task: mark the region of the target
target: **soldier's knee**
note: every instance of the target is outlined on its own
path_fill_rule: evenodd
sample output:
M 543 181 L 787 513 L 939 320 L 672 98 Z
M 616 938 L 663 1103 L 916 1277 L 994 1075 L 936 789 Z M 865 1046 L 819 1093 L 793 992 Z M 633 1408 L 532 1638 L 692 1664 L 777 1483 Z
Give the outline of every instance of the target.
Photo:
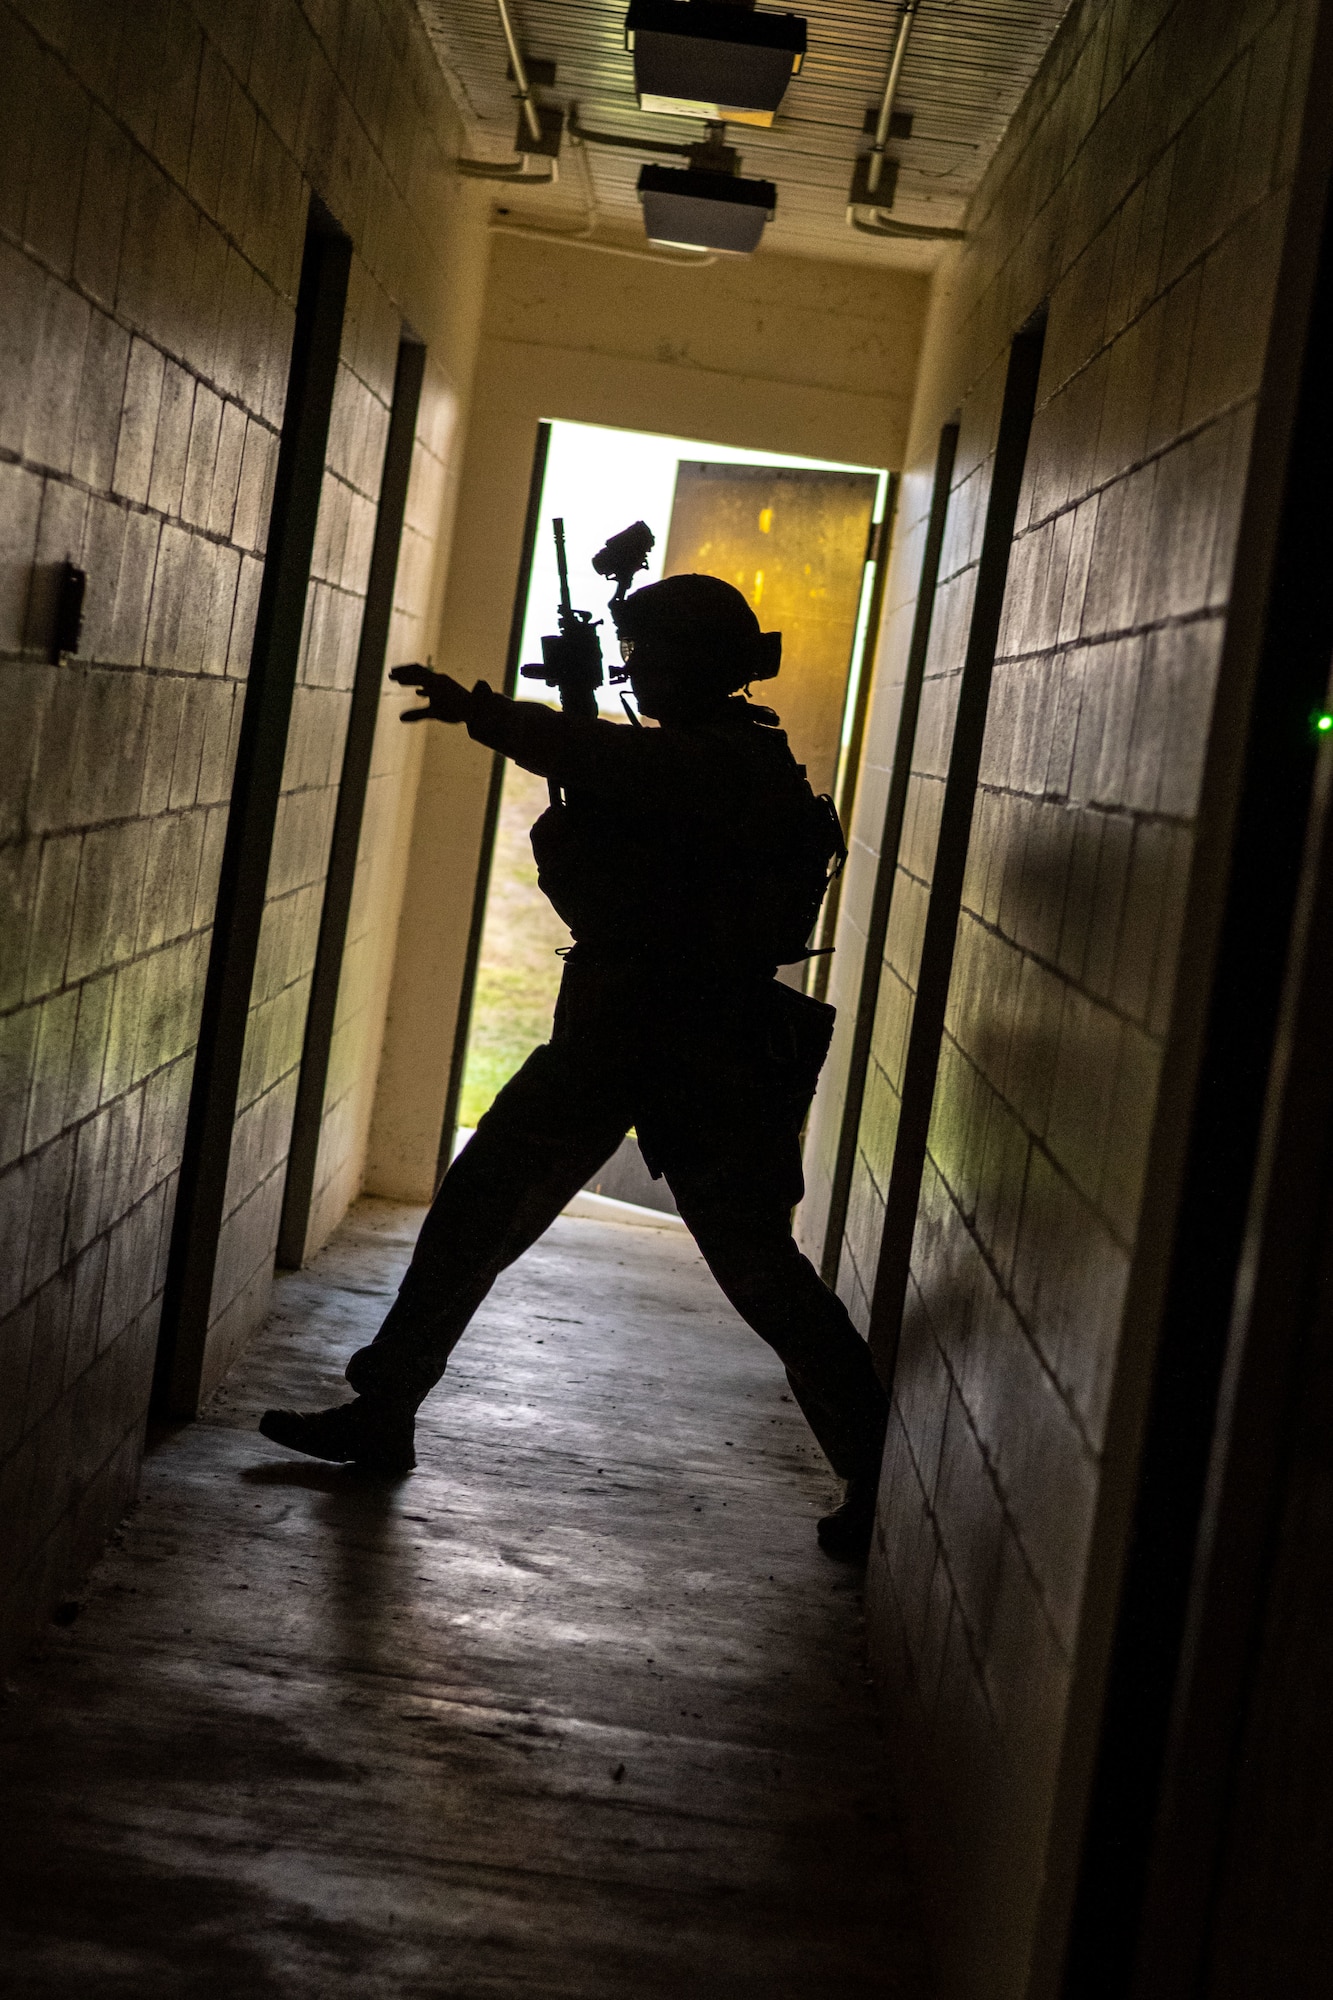
M 801 1258 L 789 1236 L 773 1234 L 762 1237 L 696 1231 L 696 1239 L 707 1264 L 726 1295 L 747 1319 L 757 1312 L 769 1314 L 789 1306 L 792 1298 L 792 1284 Z

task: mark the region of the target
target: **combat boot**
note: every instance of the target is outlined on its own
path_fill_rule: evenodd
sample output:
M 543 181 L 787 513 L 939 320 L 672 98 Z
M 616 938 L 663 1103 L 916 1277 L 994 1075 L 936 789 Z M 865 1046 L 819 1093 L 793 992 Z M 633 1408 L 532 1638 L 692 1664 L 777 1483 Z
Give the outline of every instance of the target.
M 376 1472 L 399 1475 L 414 1470 L 414 1411 L 409 1405 L 361 1399 L 310 1414 L 284 1409 L 266 1410 L 257 1427 L 262 1435 L 288 1448 L 325 1461 L 354 1464 Z
M 850 1479 L 846 1484 L 844 1499 L 837 1509 L 820 1519 L 817 1528 L 818 1541 L 824 1552 L 834 1559 L 862 1564 L 867 1560 L 873 1538 L 878 1482 L 877 1474 Z

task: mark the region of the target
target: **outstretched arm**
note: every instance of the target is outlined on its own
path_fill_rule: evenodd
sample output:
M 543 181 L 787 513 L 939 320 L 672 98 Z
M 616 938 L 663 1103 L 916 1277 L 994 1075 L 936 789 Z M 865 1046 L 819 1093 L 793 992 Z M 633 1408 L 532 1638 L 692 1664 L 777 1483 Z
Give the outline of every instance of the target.
M 402 722 L 430 719 L 466 724 L 474 740 L 501 752 L 529 771 L 564 785 L 581 786 L 640 807 L 671 806 L 711 819 L 730 819 L 745 806 L 734 794 L 734 772 L 725 753 L 670 729 L 632 729 L 603 718 L 574 717 L 537 702 L 511 700 L 479 681 L 471 691 L 448 676 L 417 664 L 392 668 L 390 678 L 400 685 L 415 687 L 426 697 L 426 705 L 404 712 Z
M 399 685 L 417 688 L 426 698 L 426 706 L 404 711 L 400 718 L 403 722 L 412 723 L 431 718 L 451 723 L 466 722 L 470 713 L 472 698 L 471 692 L 449 676 L 435 671 L 419 664 L 407 664 L 391 668 L 389 678 Z

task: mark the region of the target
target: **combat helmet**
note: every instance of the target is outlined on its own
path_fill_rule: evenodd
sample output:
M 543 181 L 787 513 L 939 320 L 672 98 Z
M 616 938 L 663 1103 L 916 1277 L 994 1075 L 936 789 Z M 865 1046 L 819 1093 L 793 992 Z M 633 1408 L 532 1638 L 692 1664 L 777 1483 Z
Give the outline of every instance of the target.
M 753 610 L 740 591 L 722 579 L 704 574 L 691 573 L 672 576 L 634 591 L 613 608 L 623 655 L 627 664 L 635 642 L 651 637 L 666 643 L 679 653 L 682 670 L 709 691 L 725 696 L 753 681 L 775 678 L 781 662 L 781 633 L 763 633 Z

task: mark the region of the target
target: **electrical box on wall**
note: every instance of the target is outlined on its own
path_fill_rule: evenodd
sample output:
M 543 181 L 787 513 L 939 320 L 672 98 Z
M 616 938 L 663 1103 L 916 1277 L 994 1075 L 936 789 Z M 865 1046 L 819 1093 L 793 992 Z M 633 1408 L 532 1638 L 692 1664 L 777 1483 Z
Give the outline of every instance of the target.
M 84 604 L 87 580 L 86 572 L 67 559 L 60 567 L 57 579 L 55 610 L 51 647 L 51 658 L 57 664 L 64 656 L 77 654 L 81 640 Z

